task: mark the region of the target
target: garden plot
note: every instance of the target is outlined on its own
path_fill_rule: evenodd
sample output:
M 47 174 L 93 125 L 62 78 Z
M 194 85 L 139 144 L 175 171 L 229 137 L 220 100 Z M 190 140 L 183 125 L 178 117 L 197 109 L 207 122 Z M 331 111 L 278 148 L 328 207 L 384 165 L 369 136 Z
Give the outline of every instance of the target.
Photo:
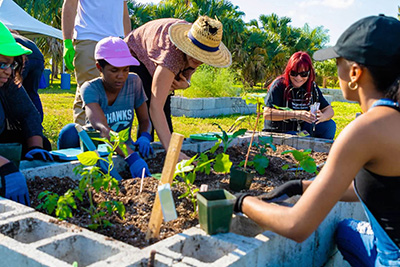
M 243 258 L 247 255 L 253 259 L 244 260 L 256 263 L 260 255 L 258 250 L 265 246 L 264 242 L 270 239 L 271 235 L 266 239 L 259 236 L 265 236 L 260 229 L 248 222 L 234 219 L 231 229 L 234 233 L 212 236 L 205 235 L 197 226 L 198 222 L 190 199 L 184 198 L 178 199 L 188 188 L 181 183 L 173 187 L 173 194 L 178 213 L 178 219 L 161 225 L 160 239 L 145 241 L 144 236 L 150 215 L 158 181 L 153 178 L 145 178 L 141 194 L 140 191 L 140 178 L 124 180 L 121 184 L 120 199 L 126 207 L 127 211 L 125 220 L 121 220 L 118 216 L 113 215 L 108 218 L 113 225 L 99 230 L 97 232 L 142 249 L 142 256 L 136 255 L 136 259 L 149 257 L 151 249 L 165 247 L 165 242 L 172 245 L 167 247 L 168 254 L 174 255 L 166 257 L 164 252 L 158 251 L 156 258 L 161 262 L 198 259 L 198 266 L 210 262 L 210 258 L 204 258 L 201 253 L 188 252 L 187 248 L 198 243 L 209 249 L 215 245 L 215 240 L 224 239 L 227 243 L 226 249 L 216 252 L 212 262 L 216 263 L 223 259 L 227 263 L 220 266 L 234 265 L 243 262 Z M 321 151 L 329 147 L 331 143 L 314 139 L 294 138 L 280 135 L 273 138 L 278 145 L 276 151 L 268 155 L 270 163 L 266 174 L 255 176 L 249 190 L 251 194 L 257 195 L 266 192 L 288 180 L 299 178 L 311 178 L 313 174 L 292 171 L 282 170 L 282 165 L 288 164 L 295 167 L 296 163 L 290 155 L 281 155 L 281 152 L 292 148 L 284 143 L 299 147 L 314 147 Z M 36 199 L 36 195 L 45 189 L 50 190 L 63 190 L 76 186 L 76 181 L 62 177 L 50 177 L 43 179 L 29 177 L 31 199 L 34 207 L 39 203 Z M 229 190 L 229 175 L 211 172 L 209 176 L 198 173 L 192 187 L 198 187 L 202 184 L 209 184 L 209 190 L 221 188 Z M 227 151 L 233 163 L 237 164 L 244 159 L 247 149 L 246 141 L 248 142 L 249 136 L 235 140 Z M 189 140 L 182 148 L 191 147 L 193 151 L 185 151 L 192 155 L 214 145 L 201 142 L 193 142 Z M 151 173 L 161 172 L 164 155 L 160 154 L 148 161 Z M 88 225 L 88 218 L 78 210 L 74 211 L 74 216 L 69 221 L 80 226 Z M 310 155 L 316 158 L 316 163 L 322 163 L 326 158 L 326 153 L 314 152 Z M 96 201 L 103 199 L 108 199 L 116 197 L 115 191 L 105 194 L 95 196 Z M 246 249 L 233 243 L 246 244 Z M 181 245 L 174 243 L 178 238 Z M 254 242 L 260 238 L 264 241 Z M 121 174 L 125 175 L 129 176 L 129 172 Z M 238 257 L 228 257 L 232 254 Z M 192 239 L 186 238 L 193 235 Z M 325 260 L 329 255 L 325 254 Z M 33 184 L 39 185 L 34 188 Z M 273 174 L 276 170 L 278 174 Z

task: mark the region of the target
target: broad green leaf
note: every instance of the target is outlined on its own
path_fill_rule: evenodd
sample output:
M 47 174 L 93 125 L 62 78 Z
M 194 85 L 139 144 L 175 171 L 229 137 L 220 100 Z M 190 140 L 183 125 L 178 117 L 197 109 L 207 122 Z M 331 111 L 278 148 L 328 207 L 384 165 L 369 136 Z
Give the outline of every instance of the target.
M 225 154 L 226 153 L 222 153 L 218 155 L 217 156 L 215 159 L 214 170 L 217 172 L 225 173 L 229 173 L 232 165 L 232 163 L 229 158 L 229 155 Z
M 88 152 L 84 152 L 77 155 L 77 157 L 81 164 L 88 166 L 92 166 L 96 164 L 99 159 L 100 158 L 96 152 L 92 151 L 86 151 Z
M 253 158 L 254 166 L 255 168 L 258 173 L 262 175 L 265 174 L 266 170 L 264 170 L 268 167 L 269 163 L 269 159 L 267 157 L 260 155 L 255 155 L 254 160 Z
M 240 129 L 235 132 L 233 134 L 231 138 L 232 140 L 241 135 L 245 134 L 247 130 L 248 129 Z
M 124 129 L 119 132 L 118 133 L 120 141 L 120 143 L 124 143 L 128 141 L 130 136 L 130 129 L 129 127 L 125 129 Z
M 282 170 L 286 170 L 290 167 L 288 166 L 290 165 L 286 164 L 282 166 Z
M 309 157 L 306 158 L 306 159 L 300 162 L 300 165 L 303 169 L 304 170 L 309 173 L 315 173 L 317 170 L 316 164 L 313 158 Z
M 222 141 L 220 140 L 218 140 L 210 150 L 211 153 L 215 153 L 215 152 L 218 148 L 220 145 Z

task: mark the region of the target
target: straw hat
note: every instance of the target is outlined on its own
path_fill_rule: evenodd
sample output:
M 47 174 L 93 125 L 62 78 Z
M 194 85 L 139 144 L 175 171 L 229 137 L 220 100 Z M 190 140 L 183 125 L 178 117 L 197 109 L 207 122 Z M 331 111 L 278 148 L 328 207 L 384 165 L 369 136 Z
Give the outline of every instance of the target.
M 222 33 L 223 35 L 222 23 L 206 16 L 200 16 L 192 25 L 183 23 L 176 23 L 170 26 L 169 31 L 169 36 L 174 45 L 186 54 L 202 62 L 215 67 L 227 67 L 231 65 L 232 61 L 231 54 L 224 44 L 222 42 Z

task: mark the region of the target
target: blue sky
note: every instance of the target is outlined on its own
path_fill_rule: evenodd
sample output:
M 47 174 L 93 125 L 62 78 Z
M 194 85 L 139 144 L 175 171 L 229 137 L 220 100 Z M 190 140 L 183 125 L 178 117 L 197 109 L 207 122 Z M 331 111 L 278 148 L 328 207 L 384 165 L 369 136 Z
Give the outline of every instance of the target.
M 307 0 L 231 0 L 230 2 L 240 7 L 238 8 L 246 14 L 243 20 L 247 22 L 252 19 L 257 19 L 262 14 L 268 15 L 274 13 L 280 17 L 285 16 L 290 17 L 292 21 L 291 25 L 297 27 L 301 27 L 307 22 L 311 27 L 322 26 L 329 31 L 330 41 L 329 45 L 334 45 L 342 32 L 349 26 L 357 20 L 370 15 L 377 15 L 382 13 L 388 16 L 392 16 L 397 18 L 397 8 L 400 4 L 399 0 Z M 159 0 L 138 0 L 135 2 L 146 3 L 159 3 Z

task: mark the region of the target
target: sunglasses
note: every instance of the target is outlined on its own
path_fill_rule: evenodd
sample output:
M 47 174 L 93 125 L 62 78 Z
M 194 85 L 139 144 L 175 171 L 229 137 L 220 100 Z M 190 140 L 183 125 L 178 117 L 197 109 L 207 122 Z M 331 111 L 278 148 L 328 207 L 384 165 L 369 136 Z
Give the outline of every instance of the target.
M 0 63 L 0 69 L 4 69 L 3 70 L 10 68 L 14 70 L 18 67 L 18 63 L 14 61 L 14 62 L 10 64 L 4 63 Z
M 297 77 L 299 75 L 304 78 L 309 76 L 310 71 L 297 72 L 292 70 L 292 71 L 289 72 L 289 75 L 293 77 Z

